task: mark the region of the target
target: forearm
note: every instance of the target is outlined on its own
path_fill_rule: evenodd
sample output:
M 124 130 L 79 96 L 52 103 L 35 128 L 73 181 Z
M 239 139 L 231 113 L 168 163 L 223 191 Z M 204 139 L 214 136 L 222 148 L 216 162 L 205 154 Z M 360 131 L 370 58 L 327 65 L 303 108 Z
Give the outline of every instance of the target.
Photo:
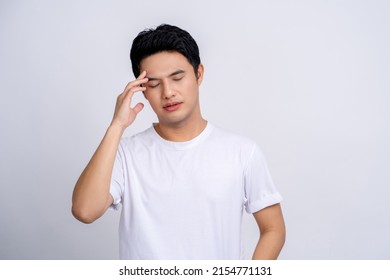
M 108 129 L 104 137 L 92 158 L 82 173 L 77 182 L 74 189 L 72 201 L 72 212 L 75 217 L 81 221 L 87 223 L 91 223 L 102 215 L 104 214 L 111 199 L 109 191 L 113 167 L 120 139 L 124 130 L 117 126 L 111 125 Z
M 283 229 L 272 231 L 262 232 L 259 241 L 255 249 L 252 259 L 256 260 L 274 260 L 278 258 L 280 252 L 283 247 L 285 240 L 285 231 L 283 226 Z

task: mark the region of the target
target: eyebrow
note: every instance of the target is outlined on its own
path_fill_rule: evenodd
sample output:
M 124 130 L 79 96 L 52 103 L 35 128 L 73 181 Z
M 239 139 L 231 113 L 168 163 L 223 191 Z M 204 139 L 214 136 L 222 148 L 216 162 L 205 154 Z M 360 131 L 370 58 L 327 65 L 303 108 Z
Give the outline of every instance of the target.
M 170 77 L 180 74 L 185 73 L 185 71 L 183 70 L 177 70 L 175 71 L 169 75 L 167 76 Z M 159 80 L 159 78 L 149 77 L 147 77 L 149 81 Z

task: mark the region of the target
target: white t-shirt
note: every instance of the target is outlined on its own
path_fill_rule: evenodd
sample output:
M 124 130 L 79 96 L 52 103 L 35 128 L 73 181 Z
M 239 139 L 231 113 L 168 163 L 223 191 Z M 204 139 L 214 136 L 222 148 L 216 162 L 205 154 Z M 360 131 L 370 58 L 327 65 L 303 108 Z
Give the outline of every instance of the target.
M 282 198 L 274 186 L 263 156 L 256 144 L 249 139 L 227 132 L 209 124 L 200 135 L 188 142 L 170 142 L 160 137 L 153 127 L 131 137 L 122 139 L 118 151 L 113 171 L 110 191 L 114 199 L 113 207 L 117 208 L 118 204 L 123 204 L 119 228 L 120 252 L 120 259 L 241 259 L 243 256 L 241 240 L 241 227 L 243 208 L 249 213 L 253 213 L 266 207 L 280 202 Z

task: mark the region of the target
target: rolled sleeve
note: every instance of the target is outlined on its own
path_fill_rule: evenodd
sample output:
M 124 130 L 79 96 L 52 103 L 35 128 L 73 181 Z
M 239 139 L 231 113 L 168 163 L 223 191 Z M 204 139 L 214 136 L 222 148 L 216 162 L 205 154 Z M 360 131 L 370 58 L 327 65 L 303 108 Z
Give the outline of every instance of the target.
M 265 159 L 263 154 L 257 145 L 254 145 L 253 149 L 245 170 L 244 186 L 245 190 L 245 208 L 246 212 L 250 213 L 254 213 L 269 206 L 282 202 L 282 196 L 277 190 L 272 179 Z

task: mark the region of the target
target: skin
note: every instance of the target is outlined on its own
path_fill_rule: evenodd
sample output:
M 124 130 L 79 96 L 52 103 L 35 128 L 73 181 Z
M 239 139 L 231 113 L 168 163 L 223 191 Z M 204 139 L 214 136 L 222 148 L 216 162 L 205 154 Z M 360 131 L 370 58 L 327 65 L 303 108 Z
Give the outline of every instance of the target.
M 110 194 L 110 182 L 116 154 L 120 140 L 126 128 L 131 125 L 145 106 L 140 102 L 131 108 L 132 96 L 137 92 L 142 91 L 145 97 L 156 114 L 159 121 L 154 127 L 157 133 L 166 140 L 179 142 L 191 140 L 202 132 L 207 125 L 207 121 L 202 118 L 199 101 L 199 87 L 202 83 L 204 72 L 204 66 L 200 65 L 195 75 L 194 69 L 184 56 L 177 52 L 161 52 L 143 59 L 140 66 L 141 74 L 136 80 L 128 83 L 122 93 L 118 96 L 113 119 L 96 151 L 75 185 L 72 200 L 72 213 L 79 220 L 85 223 L 91 223 L 103 215 L 113 202 L 113 198 Z M 285 240 L 285 226 L 280 205 L 276 204 L 261 210 L 253 214 L 260 231 L 260 238 L 253 255 L 253 259 L 277 259 Z
M 199 102 L 199 87 L 202 83 L 204 71 L 203 65 L 199 66 L 196 77 L 194 69 L 184 56 L 176 52 L 161 52 L 145 58 L 141 63 L 140 67 L 141 71 L 146 71 L 148 79 L 144 93 L 146 98 L 159 119 L 159 123 L 155 127 L 156 131 L 164 138 L 168 140 L 177 142 L 190 140 L 199 135 L 206 126 L 207 122 L 202 118 Z M 167 111 L 167 105 L 178 103 L 179 109 L 172 111 Z
M 254 213 L 253 215 L 256 221 L 260 231 L 260 238 L 255 249 L 253 254 L 252 259 L 265 260 L 273 259 L 277 259 L 282 249 L 285 242 L 285 238 L 286 232 L 282 211 L 280 203 L 273 205 Z

